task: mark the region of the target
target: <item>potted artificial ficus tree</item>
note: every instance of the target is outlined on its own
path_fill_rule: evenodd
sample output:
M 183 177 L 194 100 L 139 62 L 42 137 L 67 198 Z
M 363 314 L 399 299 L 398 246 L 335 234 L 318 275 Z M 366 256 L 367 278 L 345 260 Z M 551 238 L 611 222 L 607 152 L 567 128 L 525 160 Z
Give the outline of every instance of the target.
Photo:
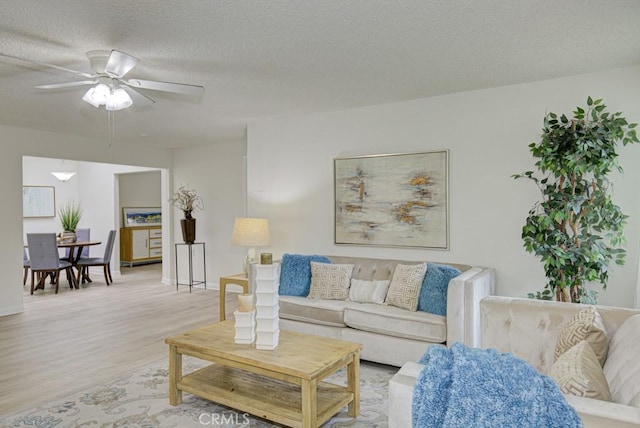
M 60 239 L 65 242 L 75 242 L 77 238 L 76 235 L 76 229 L 82 215 L 82 209 L 79 203 L 72 201 L 67 201 L 58 211 L 59 218 L 63 231 L 60 235 Z
M 516 178 L 527 178 L 536 183 L 541 192 L 542 199 L 534 204 L 521 231 L 525 249 L 541 258 L 548 282 L 543 291 L 528 294 L 532 298 L 570 302 L 595 303 L 597 292 L 584 288 L 587 282 L 600 282 L 605 289 L 608 281 L 610 261 L 622 265 L 627 251 L 622 247 L 625 242 L 624 229 L 627 217 L 612 200 L 612 187 L 607 175 L 613 171 L 623 172 L 618 160 L 617 146 L 638 142 L 634 123 L 629 124 L 620 112 L 610 114 L 601 100 L 594 100 L 589 96 L 586 108 L 577 107 L 572 117 L 550 113 L 546 115 L 540 142 L 528 145 L 536 161 L 535 165 L 539 172 L 529 171 L 512 176 Z
M 194 189 L 190 189 L 188 186 L 182 185 L 172 195 L 170 202 L 177 208 L 183 211 L 184 215 L 184 219 L 181 219 L 181 226 L 184 243 L 194 243 L 196 235 L 196 219 L 192 217 L 192 211 L 199 209 L 203 209 L 203 200 Z

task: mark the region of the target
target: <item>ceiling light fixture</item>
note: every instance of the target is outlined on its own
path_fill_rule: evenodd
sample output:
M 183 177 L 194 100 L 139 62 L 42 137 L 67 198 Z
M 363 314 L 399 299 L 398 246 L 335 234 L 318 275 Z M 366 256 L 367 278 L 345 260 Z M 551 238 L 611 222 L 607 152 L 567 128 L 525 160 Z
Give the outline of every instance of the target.
M 65 162 L 66 161 L 62 160 L 61 165 L 61 171 L 55 172 L 51 172 L 51 174 L 59 180 L 63 182 L 65 182 L 75 175 L 77 173 L 75 172 L 67 172 L 65 166 Z
M 98 83 L 98 84 L 90 88 L 81 99 L 97 108 L 104 104 L 106 109 L 106 110 L 113 111 L 121 110 L 130 107 L 133 103 L 132 99 L 126 91 L 121 86 L 114 84 L 110 89 L 105 83 Z
M 52 172 L 51 174 L 53 175 L 59 180 L 63 182 L 65 182 L 75 175 L 77 173 L 73 172 Z

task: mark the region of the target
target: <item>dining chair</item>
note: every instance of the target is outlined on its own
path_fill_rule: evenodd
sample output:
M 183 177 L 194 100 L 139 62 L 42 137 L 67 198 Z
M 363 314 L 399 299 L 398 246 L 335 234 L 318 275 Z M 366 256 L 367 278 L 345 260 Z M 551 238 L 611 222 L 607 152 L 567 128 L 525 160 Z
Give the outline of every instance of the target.
M 26 285 L 27 280 L 30 267 L 30 261 L 25 247 L 23 247 L 23 267 L 24 271 L 23 278 L 23 286 Z
M 81 258 L 77 263 L 79 268 L 77 280 L 79 284 L 82 277 L 82 283 L 85 283 L 84 276 L 85 270 L 92 266 L 102 266 L 106 284 L 110 285 L 113 281 L 111 274 L 110 267 L 111 256 L 113 251 L 116 231 L 112 229 L 109 233 L 105 248 L 104 257 L 97 257 Z
M 55 233 L 28 233 L 27 239 L 29 250 L 29 258 L 31 273 L 31 294 L 34 294 L 34 282 L 36 274 L 38 275 L 38 288 L 42 285 L 43 289 L 47 274 L 52 274 L 55 279 L 55 293 L 57 294 L 59 289 L 60 273 L 64 269 L 67 273 L 67 277 L 70 288 L 77 288 L 75 277 L 71 262 L 59 260 L 59 255 Z

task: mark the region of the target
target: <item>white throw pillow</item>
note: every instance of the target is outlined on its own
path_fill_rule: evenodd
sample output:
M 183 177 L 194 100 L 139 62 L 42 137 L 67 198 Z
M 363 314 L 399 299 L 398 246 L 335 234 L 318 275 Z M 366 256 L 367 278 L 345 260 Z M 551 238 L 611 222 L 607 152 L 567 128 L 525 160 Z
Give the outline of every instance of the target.
M 352 301 L 364 303 L 370 303 L 383 304 L 389 287 L 390 281 L 388 280 L 379 280 L 371 281 L 355 279 L 351 279 L 351 286 L 349 290 L 349 299 Z
M 385 302 L 386 304 L 416 312 L 418 304 L 418 299 L 423 280 L 426 273 L 427 267 L 426 263 L 414 265 L 406 265 L 400 264 L 396 265 Z
M 351 281 L 351 277 L 354 265 L 350 264 L 332 264 L 326 263 L 310 262 L 311 268 L 311 283 L 308 298 L 315 299 L 342 300 L 346 300 L 349 295 L 349 289 Z
M 610 390 L 606 379 L 597 357 L 593 350 L 587 341 L 583 340 L 568 350 L 561 354 L 551 368 L 548 374 L 558 385 L 563 393 L 573 395 L 592 398 L 607 401 L 612 401 Z

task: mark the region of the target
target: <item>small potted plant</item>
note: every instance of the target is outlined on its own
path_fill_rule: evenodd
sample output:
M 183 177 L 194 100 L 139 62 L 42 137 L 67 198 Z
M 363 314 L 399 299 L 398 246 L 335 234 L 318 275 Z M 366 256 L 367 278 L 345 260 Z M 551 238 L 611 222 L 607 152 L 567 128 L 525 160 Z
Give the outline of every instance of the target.
M 59 217 L 63 231 L 61 235 L 61 240 L 65 242 L 76 242 L 76 229 L 82 215 L 82 209 L 79 203 L 72 201 L 67 201 L 58 211 Z
M 196 219 L 192 217 L 192 211 L 200 209 L 204 209 L 202 198 L 197 193 L 194 189 L 190 189 L 187 185 L 181 186 L 174 192 L 169 200 L 174 206 L 184 212 L 184 219 L 181 219 L 181 225 L 184 243 L 191 243 L 195 242 L 196 226 Z

